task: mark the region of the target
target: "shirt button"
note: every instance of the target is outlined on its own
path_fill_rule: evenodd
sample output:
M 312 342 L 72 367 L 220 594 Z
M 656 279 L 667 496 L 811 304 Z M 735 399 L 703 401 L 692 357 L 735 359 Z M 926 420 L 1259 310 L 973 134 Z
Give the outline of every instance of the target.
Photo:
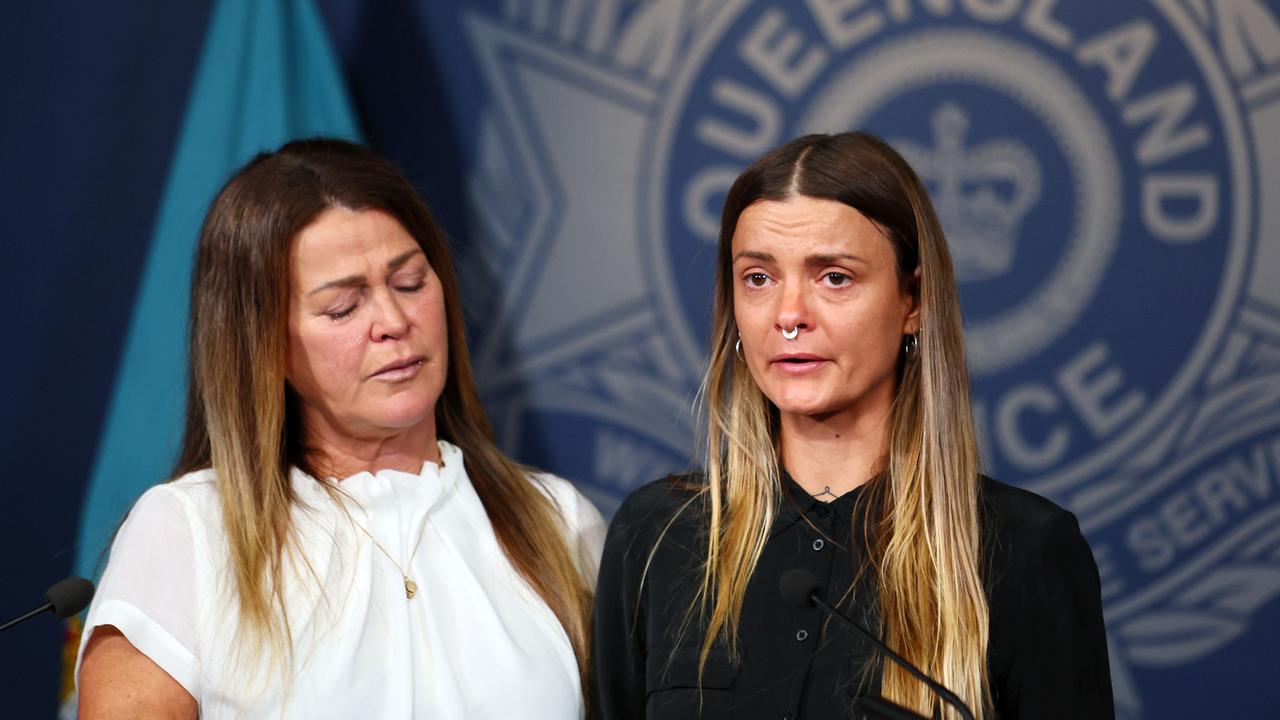
M 824 546 L 824 541 L 821 539 L 815 539 L 812 544 L 813 550 L 817 551 L 821 551 Z
M 796 632 L 795 636 L 796 642 L 804 642 L 810 634 L 806 631 L 808 630 L 801 629 Z
M 782 715 L 782 720 L 793 720 L 793 715 L 789 713 Z

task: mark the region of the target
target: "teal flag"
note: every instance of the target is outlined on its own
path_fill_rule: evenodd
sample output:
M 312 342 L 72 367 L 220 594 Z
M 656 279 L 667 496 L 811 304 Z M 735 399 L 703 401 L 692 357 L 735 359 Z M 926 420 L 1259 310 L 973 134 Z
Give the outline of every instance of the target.
M 167 478 L 174 465 L 184 423 L 186 348 L 190 279 L 199 229 L 210 201 L 232 172 L 260 151 L 273 149 L 294 138 L 322 135 L 358 140 L 357 124 L 323 22 L 310 0 L 218 0 L 214 8 L 169 172 L 83 509 L 75 568 L 77 575 L 95 577 L 106 543 L 125 512 L 146 488 Z

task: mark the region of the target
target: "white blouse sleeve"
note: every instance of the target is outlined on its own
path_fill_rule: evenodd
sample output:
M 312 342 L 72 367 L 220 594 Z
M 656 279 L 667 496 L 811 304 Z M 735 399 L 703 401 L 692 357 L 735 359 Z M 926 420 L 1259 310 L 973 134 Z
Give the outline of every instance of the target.
M 568 481 L 550 474 L 540 474 L 541 486 L 546 490 L 564 518 L 571 546 L 575 552 L 579 570 L 594 591 L 607 529 L 607 525 L 595 505 Z
M 601 514 L 592 502 L 574 488 L 573 492 L 576 502 L 576 519 L 573 524 L 576 537 L 576 548 L 578 553 L 579 567 L 594 592 L 607 530 L 607 525 Z
M 199 698 L 197 652 L 196 564 L 191 521 L 179 493 L 163 484 L 149 489 L 137 502 L 120 528 L 113 543 L 108 564 L 100 581 L 86 619 L 75 670 L 77 683 L 84 649 L 95 628 L 102 626 L 114 626 L 139 650 L 178 682 L 194 697 Z

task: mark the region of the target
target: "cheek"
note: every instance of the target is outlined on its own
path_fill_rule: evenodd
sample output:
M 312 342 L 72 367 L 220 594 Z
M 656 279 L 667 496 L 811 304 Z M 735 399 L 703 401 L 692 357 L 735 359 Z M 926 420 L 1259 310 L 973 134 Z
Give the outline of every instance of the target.
M 730 339 L 730 350 L 736 353 L 742 357 L 753 376 L 758 375 L 758 356 L 768 340 L 764 330 L 758 327 L 759 323 L 758 313 L 754 313 L 742 303 L 735 300 L 734 309 L 734 322 L 737 333 Z
M 901 345 L 901 319 L 895 314 L 896 308 L 886 306 L 874 312 L 863 314 L 850 319 L 839 326 L 840 342 L 850 353 L 864 362 L 877 367 L 895 362 Z
M 353 328 L 343 327 L 317 328 L 312 327 L 293 334 L 291 338 L 289 369 L 295 386 L 302 395 L 339 396 L 359 379 L 363 370 L 364 336 Z
M 434 291 L 425 295 L 420 302 L 413 304 L 414 322 L 422 331 L 425 338 L 432 347 L 447 347 L 447 323 L 442 294 L 437 286 Z
M 772 324 L 772 319 L 762 308 L 736 296 L 733 305 L 734 319 L 736 326 L 743 335 L 751 335 L 762 330 L 766 331 Z

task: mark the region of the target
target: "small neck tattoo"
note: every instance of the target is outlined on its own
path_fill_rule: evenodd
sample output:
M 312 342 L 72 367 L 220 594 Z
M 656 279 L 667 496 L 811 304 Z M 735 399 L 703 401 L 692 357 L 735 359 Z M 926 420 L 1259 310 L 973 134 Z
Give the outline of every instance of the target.
M 829 496 L 833 500 L 838 499 L 838 496 L 832 492 L 830 486 L 824 486 L 824 490 L 811 496 L 816 499 L 821 499 Z

